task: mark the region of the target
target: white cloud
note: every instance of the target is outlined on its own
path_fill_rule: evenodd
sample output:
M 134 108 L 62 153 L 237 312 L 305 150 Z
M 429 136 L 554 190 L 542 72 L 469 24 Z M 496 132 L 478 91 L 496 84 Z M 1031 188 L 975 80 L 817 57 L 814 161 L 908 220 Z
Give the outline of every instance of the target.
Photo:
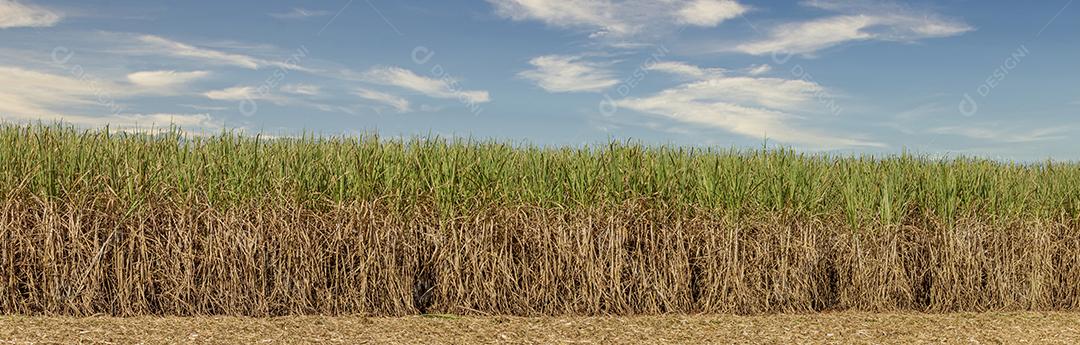
M 188 114 L 154 113 L 152 114 L 116 114 L 100 116 L 95 116 L 68 114 L 52 114 L 40 116 L 28 116 L 12 118 L 15 122 L 25 121 L 60 122 L 82 127 L 97 128 L 108 126 L 113 130 L 132 132 L 142 132 L 154 129 L 160 130 L 169 128 L 169 126 L 176 126 L 189 131 L 214 131 L 223 128 L 224 122 L 216 122 L 210 114 Z
M 495 8 L 497 14 L 516 20 L 537 20 L 558 27 L 584 27 L 598 30 L 602 32 L 625 33 L 631 30 L 628 24 L 621 22 L 616 16 L 616 6 L 609 1 L 571 0 L 488 0 Z
M 658 71 L 672 74 L 691 78 L 696 80 L 703 79 L 710 77 L 718 77 L 723 75 L 726 71 L 721 68 L 703 68 L 682 62 L 672 61 L 662 61 L 654 64 L 648 67 L 649 70 L 654 71 Z
M 733 0 L 695 0 L 687 4 L 678 11 L 678 19 L 680 23 L 691 25 L 706 27 L 713 27 L 718 25 L 722 22 L 736 17 L 745 13 L 749 8 Z
M 320 71 L 313 70 L 287 61 L 272 61 L 247 55 L 232 53 L 206 48 L 199 47 L 158 36 L 150 35 L 137 36 L 136 40 L 146 46 L 126 50 L 129 54 L 158 55 L 191 59 L 212 64 L 234 66 L 250 69 L 256 69 L 264 67 L 273 67 L 291 70 L 296 70 L 311 73 L 319 73 Z M 307 52 L 302 52 L 305 56 Z
M 1015 144 L 1057 140 L 1062 140 L 1072 137 L 1067 133 L 1074 129 L 1069 126 L 1059 126 L 1026 130 L 1005 129 L 973 126 L 947 126 L 929 129 L 928 133 L 959 136 L 983 141 L 1003 143 L 1011 143 Z
M 290 96 L 299 94 L 292 92 L 287 93 L 280 88 L 276 90 L 263 86 L 258 87 L 250 86 L 236 86 L 223 89 L 208 91 L 203 94 L 206 98 L 217 101 L 240 102 L 240 110 L 243 115 L 250 116 L 260 109 L 259 105 L 264 101 L 277 106 L 296 106 L 313 108 L 328 112 L 344 111 L 346 108 L 338 106 L 316 103 L 298 97 Z
M 220 64 L 237 66 L 252 69 L 257 69 L 264 63 L 256 58 L 240 54 L 233 54 L 209 49 L 201 48 L 167 39 L 162 37 L 151 35 L 143 35 L 138 37 L 139 41 L 150 45 L 155 49 L 160 49 L 157 53 L 190 58 Z
M 197 71 L 181 72 L 170 70 L 162 70 L 160 71 L 145 71 L 135 72 L 127 75 L 127 79 L 131 84 L 142 87 L 163 90 L 170 90 L 187 84 L 193 81 L 207 77 L 210 73 L 206 71 Z
M 212 100 L 225 101 L 247 101 L 264 100 L 279 105 L 283 105 L 293 103 L 290 99 L 281 95 L 276 95 L 268 90 L 249 86 L 237 86 L 224 89 L 208 91 L 202 95 Z
M 717 76 L 683 85 L 677 88 L 665 90 L 661 94 L 677 95 L 691 99 L 715 100 L 740 104 L 749 104 L 753 106 L 784 110 L 799 110 L 811 106 L 816 95 L 826 92 L 824 88 L 815 83 L 796 79 L 794 80 L 776 78 L 730 77 Z
M 250 99 L 256 97 L 255 87 L 239 86 L 224 89 L 211 91 L 204 93 L 207 98 L 215 100 L 228 100 L 232 101 Z
M 299 8 L 293 8 L 291 11 L 282 13 L 270 13 L 269 16 L 279 19 L 304 19 L 316 17 L 328 16 L 334 14 L 333 12 L 324 10 L 314 10 Z
M 614 73 L 607 69 L 605 65 L 586 61 L 580 56 L 547 55 L 534 58 L 530 60 L 530 64 L 534 66 L 534 69 L 520 72 L 518 76 L 532 81 L 545 90 L 552 93 L 575 92 L 599 92 L 617 84 L 618 80 L 614 77 Z
M 471 103 L 485 103 L 490 101 L 490 96 L 487 91 L 471 90 L 463 90 L 457 80 L 447 77 L 435 79 L 418 75 L 411 71 L 398 67 L 375 67 L 363 74 L 362 80 L 373 83 L 394 86 L 418 92 L 433 98 L 456 99 Z
M 116 131 L 134 133 L 157 133 L 168 130 L 173 126 L 180 128 L 187 134 L 196 135 L 206 134 L 211 135 L 218 134 L 224 127 L 224 122 L 217 120 L 209 114 L 183 114 L 163 113 L 141 114 L 119 114 L 96 116 L 91 115 L 59 114 L 54 113 L 40 116 L 25 116 L 7 117 L 0 114 L 0 120 L 15 123 L 36 123 L 40 122 L 45 124 L 58 123 L 84 128 L 100 129 L 108 126 L 111 131 Z
M 100 127 L 105 124 L 120 126 L 135 126 L 137 127 L 175 125 L 182 128 L 193 129 L 199 128 L 206 129 L 222 128 L 223 123 L 216 123 L 211 115 L 206 113 L 198 114 L 152 113 L 154 114 L 125 114 L 93 119 L 89 119 L 89 124 Z
M 772 69 L 771 65 L 765 64 L 759 65 L 754 65 L 747 69 L 747 73 L 750 75 L 755 76 L 767 73 L 771 71 Z
M 275 94 L 267 89 L 248 86 L 235 86 L 226 89 L 207 91 L 203 95 L 209 99 L 220 101 L 236 101 L 240 102 L 259 101 L 266 101 L 276 105 L 287 105 L 294 104 L 299 102 L 283 95 Z
M 92 78 L 84 74 L 78 75 L 65 75 L 45 73 L 16 67 L 0 66 L 0 120 L 13 122 L 40 121 L 48 122 L 61 121 L 80 126 L 97 127 L 108 125 L 118 129 L 130 129 L 143 128 L 148 129 L 152 125 L 163 127 L 173 124 L 186 128 L 217 128 L 209 114 L 127 114 L 120 112 L 124 109 L 117 101 L 149 92 L 141 87 Z M 71 114 L 64 111 L 73 108 L 77 109 L 82 114 Z
M 731 77 L 703 74 L 703 79 L 668 89 L 647 97 L 626 99 L 616 103 L 620 107 L 690 123 L 723 129 L 741 135 L 757 138 L 765 137 L 782 142 L 797 144 L 807 147 L 818 148 L 880 147 L 883 144 L 856 138 L 848 138 L 792 124 L 800 118 L 793 112 L 803 112 L 814 107 L 814 100 L 826 90 L 818 84 L 801 80 L 791 80 L 775 78 Z M 694 71 L 686 66 L 678 65 L 681 70 Z
M 875 35 L 862 31 L 875 23 L 876 18 L 862 15 L 839 16 L 813 20 L 812 21 L 782 25 L 772 32 L 769 39 L 739 45 L 734 49 L 745 53 L 757 55 L 772 53 L 809 53 L 845 42 L 872 39 Z
M 946 18 L 936 14 L 916 11 L 896 5 L 863 1 L 840 2 L 828 0 L 806 1 L 803 5 L 831 11 L 842 12 L 843 14 L 800 22 L 782 24 L 771 31 L 767 39 L 740 44 L 734 47 L 734 51 L 757 55 L 775 53 L 808 54 L 847 42 L 872 40 L 906 42 L 912 42 L 924 39 L 946 37 L 960 35 L 974 29 L 962 21 Z
M 321 93 L 321 87 L 316 85 L 304 84 L 298 84 L 290 84 L 282 85 L 279 89 L 283 92 L 291 94 L 307 96 L 315 96 Z
M 380 103 L 381 104 L 389 106 L 393 108 L 400 113 L 408 112 L 412 109 L 409 101 L 401 97 L 387 93 L 373 90 L 360 88 L 356 90 L 354 94 L 362 98 Z
M 748 8 L 733 0 L 667 0 L 663 1 L 647 0 L 488 0 L 494 7 L 498 15 L 518 21 L 531 20 L 539 21 L 552 26 L 563 28 L 585 29 L 592 32 L 592 37 L 612 36 L 617 37 L 624 37 L 660 31 L 671 27 L 670 23 L 707 27 L 714 27 L 726 20 L 746 12 Z
M 25 4 L 12 0 L 0 0 L 0 29 L 23 27 L 49 27 L 53 26 L 61 20 L 62 16 L 45 8 Z
M 56 113 L 59 108 L 74 106 L 93 108 L 106 112 L 114 112 L 120 107 L 115 100 L 133 94 L 136 90 L 110 81 L 96 79 L 86 75 L 62 75 L 46 73 L 14 67 L 0 66 L 0 116 L 22 118 L 40 116 Z
M 228 107 L 218 106 L 210 106 L 194 104 L 177 104 L 180 106 L 197 110 L 206 111 L 222 111 L 230 109 Z

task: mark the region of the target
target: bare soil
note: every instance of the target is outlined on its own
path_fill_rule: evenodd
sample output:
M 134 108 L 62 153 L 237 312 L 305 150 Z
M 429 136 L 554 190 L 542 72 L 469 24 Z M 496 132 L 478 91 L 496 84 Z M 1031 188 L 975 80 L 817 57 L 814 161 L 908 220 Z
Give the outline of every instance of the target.
M 966 313 L 944 314 L 839 312 L 833 313 L 748 316 L 718 315 L 682 315 L 615 317 L 463 317 L 451 315 L 430 315 L 391 318 L 354 316 L 346 317 L 320 317 L 316 316 L 263 318 L 233 317 L 86 317 L 0 316 L 0 344 L 98 343 L 107 344 L 334 344 L 448 344 L 481 343 L 531 344 L 752 343 L 759 344 L 830 343 L 950 343 L 983 344 L 1049 343 L 1070 344 L 1080 343 L 1080 313 L 1034 312 L 1004 313 Z

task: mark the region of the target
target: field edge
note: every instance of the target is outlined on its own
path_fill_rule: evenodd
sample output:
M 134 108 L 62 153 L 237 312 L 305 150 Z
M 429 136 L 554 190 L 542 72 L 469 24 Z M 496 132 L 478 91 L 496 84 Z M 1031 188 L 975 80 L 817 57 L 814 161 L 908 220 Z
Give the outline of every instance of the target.
M 398 317 L 326 316 L 293 316 L 265 318 L 212 316 L 204 317 L 62 317 L 0 316 L 0 343 L 204 343 L 258 343 L 262 344 L 301 343 L 638 343 L 928 343 L 948 342 L 1009 343 L 1027 342 L 1044 343 L 1075 343 L 1080 340 L 1080 314 L 1061 312 L 1002 312 L 938 314 L 902 313 L 827 312 L 807 314 L 782 314 L 751 316 L 719 315 L 688 315 L 589 317 L 464 317 L 452 315 L 434 315 Z

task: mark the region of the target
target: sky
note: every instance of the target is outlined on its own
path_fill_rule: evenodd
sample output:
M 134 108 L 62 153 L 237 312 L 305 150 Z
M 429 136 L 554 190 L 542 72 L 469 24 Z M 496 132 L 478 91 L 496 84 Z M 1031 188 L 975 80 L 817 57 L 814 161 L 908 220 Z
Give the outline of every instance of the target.
M 780 145 L 803 151 L 888 155 L 906 152 L 938 157 L 974 156 L 1014 161 L 1080 160 L 1080 63 L 1080 5 L 1068 0 L 1020 1 L 931 1 L 577 0 L 395 1 L 383 0 L 267 1 L 86 1 L 0 0 L 0 121 L 14 123 L 63 121 L 80 127 L 140 130 L 176 125 L 192 133 L 218 133 L 226 129 L 283 136 L 300 134 L 464 137 L 540 145 L 584 145 L 631 140 L 648 144 L 749 148 Z

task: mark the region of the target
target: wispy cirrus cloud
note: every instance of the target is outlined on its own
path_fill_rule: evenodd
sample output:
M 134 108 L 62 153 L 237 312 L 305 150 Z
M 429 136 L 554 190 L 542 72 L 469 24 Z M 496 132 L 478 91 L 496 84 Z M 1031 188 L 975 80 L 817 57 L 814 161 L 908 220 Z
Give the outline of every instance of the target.
M 235 86 L 224 89 L 208 91 L 203 94 L 208 98 L 214 100 L 237 101 L 256 98 L 259 98 L 255 87 L 247 86 Z
M 207 131 L 211 134 L 218 130 L 224 128 L 224 122 L 218 121 L 208 113 L 197 113 L 193 114 L 177 113 L 122 114 L 115 114 L 99 116 L 93 116 L 73 114 L 62 114 L 54 113 L 35 117 L 24 117 L 16 120 L 51 122 L 61 122 L 81 127 L 94 128 L 101 128 L 107 126 L 112 130 L 118 130 L 128 132 L 137 132 L 148 131 L 152 129 L 165 129 L 171 126 L 176 126 L 197 135 L 199 131 Z
M 617 84 L 618 80 L 607 64 L 591 62 L 580 56 L 547 55 L 533 58 L 528 62 L 535 68 L 518 73 L 520 77 L 534 82 L 544 90 L 554 93 L 581 92 L 599 92 Z
M 291 84 L 287 84 L 279 86 L 279 90 L 285 93 L 304 96 L 314 96 L 318 95 L 322 93 L 322 87 L 317 85 L 298 83 Z
M 709 77 L 718 77 L 724 75 L 727 70 L 720 68 L 704 68 L 682 62 L 674 61 L 662 61 L 649 66 L 647 70 L 663 72 L 695 79 L 703 79 Z
M 199 60 L 216 64 L 236 66 L 251 69 L 256 69 L 266 64 L 266 62 L 250 56 L 239 54 L 229 53 L 211 49 L 202 48 L 168 39 L 163 37 L 152 35 L 142 35 L 137 37 L 138 41 L 144 43 L 153 49 L 151 53 L 158 54 L 162 54 Z
M 747 74 L 756 76 L 768 73 L 772 70 L 772 66 L 768 64 L 762 64 L 750 66 L 747 70 Z
M 278 19 L 297 20 L 334 15 L 334 12 L 325 10 L 316 10 L 300 8 L 294 8 L 287 12 L 273 13 L 267 14 L 270 16 Z
M 921 11 L 895 4 L 872 1 L 854 1 L 812 0 L 803 2 L 802 5 L 840 13 L 836 15 L 804 21 L 781 24 L 770 31 L 767 38 L 739 44 L 732 48 L 722 48 L 722 50 L 730 50 L 755 55 L 761 55 L 775 53 L 800 54 L 811 54 L 821 50 L 849 42 L 875 40 L 880 41 L 913 42 L 925 39 L 955 36 L 974 30 L 974 28 L 960 20 L 949 18 L 925 10 Z
M 1071 132 L 1075 132 L 1077 128 L 1070 126 L 1058 126 L 1021 130 L 1015 129 L 1015 125 L 1008 128 L 1001 128 L 997 126 L 944 126 L 930 129 L 926 132 L 934 134 L 957 136 L 987 142 L 1016 144 L 1060 140 L 1071 138 Z
M 252 86 L 236 86 L 218 90 L 211 90 L 202 94 L 209 99 L 219 101 L 236 101 L 240 102 L 253 101 L 266 101 L 278 105 L 285 105 L 295 103 L 289 98 L 283 95 L 276 94 L 267 89 L 262 89 Z
M 62 19 L 61 15 L 49 9 L 43 7 L 27 4 L 12 0 L 0 0 L 0 29 L 24 27 L 50 27 L 55 25 Z
M 36 71 L 18 67 L 0 66 L 0 120 L 13 122 L 40 121 L 46 122 L 59 121 L 84 127 L 101 127 L 109 124 L 113 129 L 128 130 L 150 129 L 153 125 L 159 128 L 173 124 L 186 129 L 212 129 L 221 127 L 209 113 L 186 114 L 178 113 L 125 113 L 118 101 L 153 92 L 140 85 Z
M 137 55 L 158 55 L 189 59 L 211 64 L 240 67 L 250 69 L 257 69 L 265 67 L 272 67 L 302 71 L 310 73 L 319 73 L 319 71 L 283 61 L 273 61 L 244 54 L 227 52 L 215 49 L 200 47 L 159 36 L 151 35 L 139 35 L 134 39 L 143 46 L 128 47 L 123 53 Z
M 263 101 L 278 106 L 303 107 L 312 108 L 327 112 L 345 112 L 352 113 L 351 108 L 333 103 L 327 103 L 323 100 L 312 101 L 311 97 L 321 95 L 321 89 L 307 84 L 286 84 L 275 89 L 265 85 L 261 86 L 235 86 L 222 89 L 208 91 L 201 94 L 209 100 L 227 102 L 239 102 L 239 111 L 246 116 L 252 116 L 257 112 Z
M 411 111 L 411 105 L 409 101 L 402 97 L 387 93 L 363 88 L 359 88 L 355 90 L 354 94 L 359 97 L 371 101 L 393 108 L 397 113 L 402 113 Z
M 116 99 L 128 97 L 135 93 L 136 89 L 117 82 L 36 71 L 19 67 L 0 66 L 0 117 L 30 118 L 58 113 L 63 107 L 82 106 L 105 112 L 113 112 L 117 109 Z
M 643 0 L 489 0 L 498 15 L 518 21 L 531 20 L 539 21 L 555 27 L 588 30 L 592 37 L 609 37 L 622 38 L 642 34 L 653 33 L 670 29 L 672 23 L 704 27 L 714 27 L 727 20 L 747 12 L 750 8 L 734 0 L 669 0 L 665 1 Z
M 754 138 L 765 138 L 817 149 L 833 149 L 859 147 L 883 147 L 883 144 L 862 138 L 846 137 L 794 124 L 803 117 L 795 114 L 814 108 L 813 101 L 817 95 L 825 91 L 822 86 L 809 81 L 741 76 L 726 77 L 721 73 L 709 73 L 705 71 L 721 69 L 699 67 L 683 63 L 671 63 L 659 69 L 694 78 L 691 82 L 667 89 L 646 97 L 629 98 L 616 102 L 619 107 L 659 116 L 681 122 L 707 126 Z
M 211 73 L 207 71 L 187 71 L 161 70 L 159 71 L 143 71 L 131 73 L 127 75 L 127 80 L 132 84 L 140 87 L 164 91 L 174 91 L 178 88 L 194 81 L 208 77 Z
M 471 103 L 486 103 L 491 101 L 489 92 L 481 90 L 463 90 L 456 79 L 442 77 L 438 79 L 421 76 L 409 70 L 398 67 L 381 66 L 370 69 L 361 75 L 361 80 L 371 83 L 393 86 L 414 91 L 433 98 L 450 99 L 457 99 Z
M 203 111 L 224 111 L 229 109 L 229 107 L 219 106 L 212 106 L 196 104 L 178 104 L 178 106 Z
M 118 92 L 137 93 L 141 96 L 195 96 L 195 99 L 179 100 L 190 110 L 234 113 L 237 108 L 235 102 L 239 102 L 241 113 L 263 105 L 308 107 L 330 112 L 354 112 L 357 87 L 374 90 L 373 84 L 394 86 L 415 92 L 396 95 L 384 91 L 380 94 L 367 92 L 361 94 L 374 104 L 380 104 L 401 112 L 426 109 L 422 106 L 414 107 L 410 99 L 417 94 L 438 99 L 454 99 L 471 104 L 491 102 L 490 92 L 483 90 L 465 89 L 457 78 L 446 75 L 421 75 L 399 67 L 374 67 L 359 72 L 340 64 L 325 60 L 305 59 L 303 65 L 290 63 L 291 59 L 279 62 L 270 60 L 267 56 L 278 56 L 289 53 L 273 45 L 226 40 L 212 41 L 190 44 L 162 36 L 102 31 L 77 35 L 71 39 L 54 44 L 64 49 L 53 53 L 53 63 L 68 69 L 76 69 L 90 77 L 101 77 L 98 90 L 108 86 L 110 95 Z M 190 86 L 214 75 L 230 75 L 251 80 L 237 79 L 234 86 L 192 91 Z M 132 66 L 160 66 L 158 70 L 129 71 L 117 61 L 130 62 Z M 39 103 L 26 103 L 16 97 L 1 108 L 30 107 Z M 109 95 L 108 99 L 120 99 L 141 103 L 141 99 Z M 275 69 L 254 73 L 231 69 L 261 69 L 267 67 Z M 24 65 L 40 62 L 41 58 L 18 61 Z M 30 54 L 15 48 L 6 52 L 13 54 Z M 49 58 L 48 51 L 36 55 Z M 42 112 L 40 107 L 25 112 Z M 59 92 L 42 92 L 46 94 L 66 94 Z M 94 45 L 82 45 L 91 41 Z

